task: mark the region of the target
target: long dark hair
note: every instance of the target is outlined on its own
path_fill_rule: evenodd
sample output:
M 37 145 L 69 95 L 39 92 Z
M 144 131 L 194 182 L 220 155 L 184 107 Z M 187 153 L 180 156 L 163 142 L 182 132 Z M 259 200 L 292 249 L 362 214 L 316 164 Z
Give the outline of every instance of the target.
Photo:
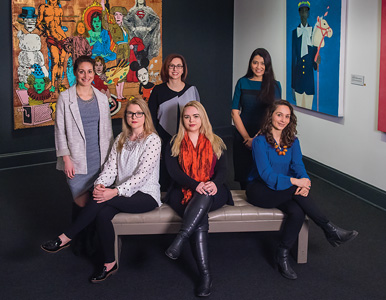
M 290 109 L 291 116 L 290 114 L 290 121 L 288 125 L 283 129 L 281 136 L 281 141 L 279 146 L 281 147 L 285 146 L 290 147 L 295 140 L 297 132 L 296 128 L 297 124 L 297 118 L 294 113 L 292 105 L 288 101 L 280 99 L 282 100 L 277 100 L 272 103 L 268 110 L 261 129 L 260 132 L 261 135 L 265 135 L 267 141 L 271 146 L 275 147 L 275 141 L 272 134 L 272 116 L 278 106 L 285 105 Z
M 269 53 L 266 49 L 262 48 L 258 48 L 252 52 L 248 65 L 247 74 L 243 77 L 249 78 L 253 78 L 254 74 L 251 68 L 251 64 L 255 56 L 258 55 L 262 57 L 264 61 L 265 67 L 265 71 L 263 76 L 262 85 L 259 97 L 262 101 L 268 104 L 272 104 L 275 99 L 275 88 L 277 85 L 274 74 L 271 57 Z

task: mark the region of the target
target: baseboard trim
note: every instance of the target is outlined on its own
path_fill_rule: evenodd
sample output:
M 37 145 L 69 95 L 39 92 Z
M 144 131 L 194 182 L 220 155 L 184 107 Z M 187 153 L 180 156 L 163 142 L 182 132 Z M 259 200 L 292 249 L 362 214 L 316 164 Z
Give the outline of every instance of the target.
M 31 166 L 56 162 L 56 154 L 54 148 L 49 148 L 47 149 L 43 149 L 31 151 L 16 152 L 14 153 L 0 154 L 0 170 L 6 170 L 16 168 Z
M 340 189 L 351 194 L 372 205 L 378 208 L 386 211 L 386 191 L 380 189 L 369 184 L 344 173 L 330 167 L 308 157 L 303 156 L 303 160 L 308 173 L 319 178 Z

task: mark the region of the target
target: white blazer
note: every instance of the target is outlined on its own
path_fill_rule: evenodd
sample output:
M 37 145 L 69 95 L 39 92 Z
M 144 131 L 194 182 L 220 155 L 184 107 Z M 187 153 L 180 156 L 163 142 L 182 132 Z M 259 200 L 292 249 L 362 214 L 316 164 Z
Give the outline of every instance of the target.
M 69 155 L 74 164 L 75 174 L 87 174 L 86 143 L 85 134 L 77 101 L 76 84 L 60 94 L 56 106 L 55 131 L 55 141 L 57 161 L 57 170 L 64 170 L 63 156 Z M 92 87 L 97 100 L 100 114 L 99 129 L 99 142 L 101 158 L 100 166 L 102 166 L 106 160 L 113 142 L 113 136 L 110 113 L 109 103 L 107 97 L 96 88 Z

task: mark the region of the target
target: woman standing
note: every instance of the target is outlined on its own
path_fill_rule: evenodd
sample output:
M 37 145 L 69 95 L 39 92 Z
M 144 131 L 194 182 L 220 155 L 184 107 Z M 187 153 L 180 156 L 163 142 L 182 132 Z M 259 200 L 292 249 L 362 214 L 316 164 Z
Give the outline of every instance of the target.
M 167 144 L 166 154 L 165 158 L 167 169 L 173 181 L 172 187 L 167 195 L 166 201 L 183 219 L 181 228 L 177 236 L 165 253 L 170 259 L 177 259 L 181 252 L 184 242 L 190 238 L 191 246 L 200 274 L 200 280 L 196 292 L 197 296 L 210 296 L 211 280 L 208 261 L 207 239 L 209 226 L 208 221 L 208 212 L 219 208 L 226 204 L 234 205 L 229 189 L 225 185 L 227 166 L 225 151 L 226 147 L 222 140 L 212 132 L 212 128 L 205 110 L 201 103 L 193 100 L 184 106 L 181 115 L 178 133 L 173 137 L 172 142 Z
M 250 58 L 246 75 L 239 79 L 235 88 L 232 106 L 232 118 L 236 129 L 234 134 L 233 153 L 235 180 L 240 183 L 241 189 L 245 189 L 248 177 L 253 161 L 251 151 L 252 142 L 253 138 L 258 132 L 267 109 L 270 104 L 276 99 L 281 99 L 281 86 L 279 82 L 275 80 L 270 54 L 264 48 L 259 48 L 254 50 Z
M 57 163 L 57 169 L 64 171 L 70 189 L 74 200 L 72 211 L 72 219 L 74 220 L 90 198 L 93 183 L 98 176 L 101 167 L 106 160 L 113 141 L 113 136 L 111 122 L 109 105 L 106 96 L 96 89 L 92 87 L 95 73 L 95 63 L 93 59 L 88 56 L 79 56 L 75 62 L 74 67 L 74 71 L 76 78 L 76 84 L 60 94 L 56 105 L 55 134 L 56 154 L 58 158 Z M 85 240 L 79 236 L 78 242 L 72 244 L 75 253 L 79 253 L 83 246 L 82 244 Z
M 74 70 L 77 84 L 60 94 L 56 105 L 55 134 L 56 153 L 58 158 L 57 164 L 57 168 L 64 171 L 76 206 L 84 207 L 90 195 L 89 190 L 93 187 L 93 183 L 98 176 L 101 167 L 106 160 L 113 141 L 113 136 L 108 101 L 105 95 L 100 92 L 92 86 L 95 73 L 94 69 L 95 63 L 93 59 L 87 56 L 81 56 L 75 61 Z
M 291 105 L 286 100 L 279 100 L 272 104 L 258 136 L 253 140 L 252 147 L 254 162 L 253 169 L 250 176 L 251 180 L 247 187 L 246 193 L 249 202 L 254 205 L 265 208 L 278 208 L 286 214 L 286 218 L 279 246 L 276 254 L 276 258 L 280 273 L 288 279 L 295 279 L 298 277 L 289 264 L 288 255 L 297 238 L 306 214 L 323 230 L 329 243 L 335 247 L 353 239 L 357 236 L 358 232 L 344 230 L 331 223 L 319 210 L 312 201 L 310 196 L 311 182 L 303 164 L 299 141 L 295 136 L 297 121 Z
M 105 262 L 100 271 L 93 275 L 90 279 L 92 283 L 99 283 L 117 271 L 117 265 L 114 255 L 114 228 L 111 221 L 118 212 L 141 213 L 150 211 L 161 205 L 159 183 L 158 184 L 161 141 L 155 131 L 146 102 L 141 99 L 134 99 L 128 103 L 123 120 L 122 133 L 116 138 L 108 159 L 101 173 L 94 183 L 93 200 L 89 201 L 84 209 L 74 223 L 56 239 L 42 244 L 42 249 L 48 252 L 56 252 L 68 246 L 73 238 L 84 228 L 95 219 L 104 255 Z
M 155 127 L 163 142 L 163 146 L 162 157 L 164 157 L 165 146 L 169 143 L 172 137 L 177 133 L 179 124 L 180 114 L 180 109 L 191 100 L 201 101 L 196 87 L 188 84 L 185 81 L 187 77 L 188 71 L 187 65 L 184 57 L 179 54 L 170 54 L 164 61 L 162 66 L 161 73 L 162 84 L 155 86 L 150 96 L 148 103 Z M 161 188 L 166 191 L 171 182 L 166 170 L 165 164 L 162 159 L 161 164 Z

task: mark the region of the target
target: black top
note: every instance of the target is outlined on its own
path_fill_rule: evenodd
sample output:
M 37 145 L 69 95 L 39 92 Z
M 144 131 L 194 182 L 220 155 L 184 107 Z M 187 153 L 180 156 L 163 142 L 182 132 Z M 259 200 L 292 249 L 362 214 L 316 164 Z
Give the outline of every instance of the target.
M 178 161 L 178 157 L 173 157 L 171 154 L 171 146 L 169 142 L 166 146 L 166 151 L 165 160 L 167 169 L 173 181 L 172 188 L 179 188 L 183 187 L 188 188 L 194 191 L 200 182 L 196 181 L 185 173 L 182 169 Z M 227 177 L 227 159 L 225 149 L 221 157 L 217 161 L 214 169 L 214 173 L 210 180 L 214 182 L 217 188 L 224 187 L 228 190 L 225 184 Z M 233 201 L 229 191 L 228 195 L 229 197 L 226 204 L 233 205 Z
M 155 86 L 150 96 L 148 103 L 149 108 L 155 128 L 163 141 L 163 143 L 168 143 L 171 139 L 171 137 L 177 133 L 180 115 L 180 112 L 185 105 L 190 101 L 195 100 L 200 101 L 199 95 L 196 87 L 185 83 L 185 87 L 181 91 L 177 92 L 170 89 L 167 85 L 167 83 L 163 83 Z

